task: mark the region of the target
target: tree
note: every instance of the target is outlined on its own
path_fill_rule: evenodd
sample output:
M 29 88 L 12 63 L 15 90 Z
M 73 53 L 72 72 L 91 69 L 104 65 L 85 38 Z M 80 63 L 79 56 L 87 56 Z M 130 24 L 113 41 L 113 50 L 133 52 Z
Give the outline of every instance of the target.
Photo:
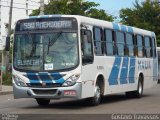
M 95 8 L 98 6 L 99 6 L 99 4 L 92 2 L 90 2 L 82 0 L 59 0 L 55 1 L 50 1 L 49 4 L 45 5 L 44 10 L 44 14 L 64 14 L 79 15 L 86 16 L 90 17 L 104 20 L 113 21 L 114 18 L 110 15 L 108 15 L 105 11 L 105 10 L 100 9 L 100 10 Z M 35 9 L 37 10 L 33 10 L 31 16 L 35 15 L 39 15 L 40 11 L 40 9 Z
M 157 41 L 159 45 L 160 43 L 160 21 L 159 23 L 160 19 L 160 6 L 158 2 L 158 1 L 155 0 L 154 2 L 149 0 L 147 0 L 144 2 L 139 3 L 138 0 L 135 0 L 134 7 L 132 8 L 121 9 L 120 12 L 120 18 L 122 19 L 121 22 L 127 25 L 138 27 L 143 29 L 147 29 L 148 30 L 153 31 L 155 32 L 157 36 Z

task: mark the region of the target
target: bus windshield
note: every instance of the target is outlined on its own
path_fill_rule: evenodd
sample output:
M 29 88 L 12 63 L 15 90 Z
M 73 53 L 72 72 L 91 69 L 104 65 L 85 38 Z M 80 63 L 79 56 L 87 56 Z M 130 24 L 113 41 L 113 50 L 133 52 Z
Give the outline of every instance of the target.
M 66 32 L 58 31 L 60 32 L 40 33 L 31 33 L 17 34 L 15 35 L 14 46 L 14 60 L 13 58 L 14 67 L 18 69 L 36 71 L 45 71 L 60 70 L 69 69 L 75 67 L 78 63 L 78 42 L 77 33 L 75 32 Z

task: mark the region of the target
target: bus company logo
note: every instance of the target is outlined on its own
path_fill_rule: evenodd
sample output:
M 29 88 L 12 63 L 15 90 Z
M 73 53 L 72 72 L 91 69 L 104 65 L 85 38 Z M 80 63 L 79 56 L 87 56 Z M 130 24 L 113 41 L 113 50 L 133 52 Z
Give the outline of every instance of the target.
M 42 82 L 42 86 L 45 87 L 46 85 L 46 83 L 44 82 Z
M 150 61 L 138 61 L 138 69 L 141 70 L 146 70 L 151 69 L 151 65 Z

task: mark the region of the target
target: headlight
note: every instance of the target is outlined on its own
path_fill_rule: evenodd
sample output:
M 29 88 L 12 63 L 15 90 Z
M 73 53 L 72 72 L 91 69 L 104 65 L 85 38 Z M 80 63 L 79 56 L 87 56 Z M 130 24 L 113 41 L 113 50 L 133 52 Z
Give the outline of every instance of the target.
M 17 86 L 23 87 L 27 87 L 27 84 L 20 78 L 15 75 L 13 75 L 13 78 Z
M 78 74 L 74 75 L 73 75 L 66 80 L 63 84 L 62 86 L 66 87 L 70 86 L 73 86 L 76 82 L 78 79 L 80 75 Z

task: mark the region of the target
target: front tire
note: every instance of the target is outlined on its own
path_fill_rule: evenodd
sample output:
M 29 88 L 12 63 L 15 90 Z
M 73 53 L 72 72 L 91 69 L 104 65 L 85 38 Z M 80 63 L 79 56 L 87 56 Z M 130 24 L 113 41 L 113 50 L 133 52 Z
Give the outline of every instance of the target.
M 38 104 L 38 105 L 43 106 L 49 105 L 50 101 L 50 99 L 46 99 L 38 98 L 36 100 Z
M 100 85 L 96 84 L 94 91 L 94 97 L 90 98 L 89 97 L 89 101 L 90 105 L 95 106 L 100 104 L 101 98 L 101 92 Z

